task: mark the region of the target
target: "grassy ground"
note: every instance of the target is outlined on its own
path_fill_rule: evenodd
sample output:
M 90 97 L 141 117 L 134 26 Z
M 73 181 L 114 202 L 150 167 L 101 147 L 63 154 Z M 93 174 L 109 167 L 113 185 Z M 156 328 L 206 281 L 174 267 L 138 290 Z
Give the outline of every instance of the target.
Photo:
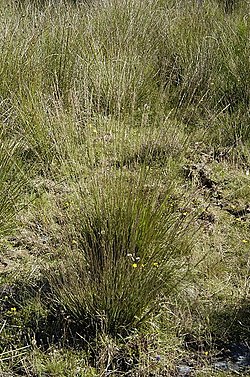
M 249 21 L 249 4 L 244 1 L 214 1 L 114 0 L 96 2 L 28 1 L 0 1 L 1 24 L 0 91 L 0 370 L 1 376 L 57 377 L 90 376 L 231 376 L 233 372 L 216 370 L 212 365 L 221 357 L 227 357 L 230 344 L 249 344 L 250 309 L 249 298 L 250 154 L 249 102 L 250 98 Z

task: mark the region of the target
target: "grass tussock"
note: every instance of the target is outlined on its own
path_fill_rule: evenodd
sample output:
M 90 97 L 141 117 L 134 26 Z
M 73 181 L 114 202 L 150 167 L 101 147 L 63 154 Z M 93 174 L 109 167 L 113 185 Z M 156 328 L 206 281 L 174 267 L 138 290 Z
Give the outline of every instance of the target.
M 50 278 L 55 295 L 55 300 L 60 302 L 75 318 L 87 327 L 92 325 L 92 331 L 97 328 L 111 334 L 125 333 L 134 328 L 147 319 L 150 313 L 156 309 L 155 305 L 162 295 L 173 289 L 181 274 L 185 274 L 188 266 L 189 246 L 185 236 L 188 224 L 172 208 L 170 196 L 172 188 L 168 188 L 164 195 L 164 200 L 160 198 L 158 193 L 153 190 L 149 191 L 146 185 L 147 174 L 143 171 L 138 173 L 136 181 L 125 179 L 120 175 L 116 176 L 98 177 L 99 183 L 95 178 L 87 190 L 81 189 L 76 198 L 76 203 L 69 203 L 71 215 L 68 220 L 73 228 L 71 243 L 66 250 L 64 258 L 56 273 L 50 274 Z

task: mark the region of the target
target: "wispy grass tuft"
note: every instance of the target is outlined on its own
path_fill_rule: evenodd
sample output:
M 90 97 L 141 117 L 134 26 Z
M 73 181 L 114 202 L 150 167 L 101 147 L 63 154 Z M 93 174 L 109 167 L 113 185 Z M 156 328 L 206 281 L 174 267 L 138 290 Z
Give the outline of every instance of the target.
M 176 284 L 176 273 L 184 274 L 188 265 L 186 257 L 190 254 L 190 246 L 187 241 L 188 237 L 186 221 L 171 208 L 171 187 L 167 188 L 161 198 L 156 190 L 149 190 L 146 185 L 147 173 L 144 166 L 135 179 L 127 179 L 121 173 L 107 174 L 103 177 L 95 177 L 88 188 L 78 187 L 77 194 L 72 205 L 70 221 L 72 228 L 71 245 L 65 246 L 65 256 L 57 271 L 49 274 L 55 301 L 59 302 L 73 317 L 77 322 L 81 323 L 92 331 L 98 329 L 114 335 L 123 334 L 135 328 L 145 321 L 156 308 L 157 302 L 163 293 L 167 294 Z

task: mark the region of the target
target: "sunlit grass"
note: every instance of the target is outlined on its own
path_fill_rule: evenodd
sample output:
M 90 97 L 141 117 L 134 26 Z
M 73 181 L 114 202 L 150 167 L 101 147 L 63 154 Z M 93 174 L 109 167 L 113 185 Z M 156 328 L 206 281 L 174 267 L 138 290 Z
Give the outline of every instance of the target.
M 1 341 L 2 358 L 7 354 L 8 360 L 2 364 L 6 371 L 15 369 L 28 376 L 52 373 L 56 376 L 72 375 L 106 375 L 110 371 L 120 373 L 137 368 L 138 375 L 147 376 L 151 373 L 175 373 L 177 364 L 192 359 L 195 368 L 206 371 L 208 358 L 215 357 L 219 341 L 243 341 L 249 338 L 247 316 L 249 308 L 249 261 L 248 248 L 249 218 L 249 24 L 248 20 L 249 4 L 244 1 L 172 1 L 112 0 L 88 3 L 72 1 L 27 1 L 0 1 L 1 26 L 0 85 L 0 224 L 1 244 L 0 267 L 3 294 L 0 299 Z M 87 351 L 81 362 L 81 356 L 53 350 L 68 343 L 82 347 Z M 38 348 L 49 347 L 46 354 Z M 26 289 L 22 288 L 21 281 L 26 281 Z

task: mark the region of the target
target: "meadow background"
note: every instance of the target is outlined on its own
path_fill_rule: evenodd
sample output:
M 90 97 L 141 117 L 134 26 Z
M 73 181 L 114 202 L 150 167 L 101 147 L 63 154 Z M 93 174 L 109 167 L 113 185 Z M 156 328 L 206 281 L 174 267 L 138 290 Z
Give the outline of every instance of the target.
M 249 358 L 250 294 L 249 290 L 250 140 L 250 38 L 249 2 L 242 0 L 193 1 L 185 0 L 136 0 L 64 1 L 0 0 L 0 236 L 0 375 L 8 377 L 138 376 L 231 376 L 233 370 L 220 368 L 218 362 L 230 358 L 232 345 L 245 348 Z M 240 366 L 237 373 L 247 375 L 247 369 Z

